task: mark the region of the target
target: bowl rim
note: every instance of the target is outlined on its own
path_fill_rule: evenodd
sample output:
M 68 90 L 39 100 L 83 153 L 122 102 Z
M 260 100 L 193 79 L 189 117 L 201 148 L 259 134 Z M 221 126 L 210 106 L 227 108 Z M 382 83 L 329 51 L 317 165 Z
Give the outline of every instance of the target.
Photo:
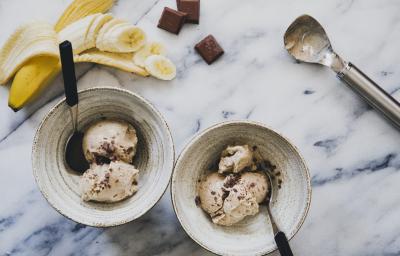
M 37 144 L 38 144 L 39 134 L 43 126 L 54 112 L 66 102 L 66 97 L 64 97 L 57 102 L 47 113 L 42 119 L 35 132 L 35 135 L 33 141 L 31 153 L 31 158 L 32 170 L 35 182 L 41 193 L 51 207 L 63 216 L 72 221 L 88 226 L 101 228 L 108 227 L 116 227 L 133 221 L 141 217 L 155 206 L 162 198 L 168 188 L 170 183 L 175 165 L 175 159 L 176 157 L 175 146 L 171 132 L 167 122 L 159 110 L 148 100 L 138 94 L 128 90 L 117 87 L 107 86 L 102 86 L 100 87 L 92 87 L 78 91 L 78 98 L 80 94 L 92 91 L 115 91 L 119 93 L 124 93 L 132 97 L 136 97 L 142 104 L 147 105 L 152 112 L 159 118 L 163 127 L 167 133 L 168 147 L 172 154 L 171 158 L 167 161 L 172 161 L 171 170 L 169 170 L 169 175 L 168 182 L 163 191 L 154 202 L 155 203 L 143 211 L 141 211 L 137 216 L 114 222 L 108 224 L 87 222 L 75 219 L 67 215 L 57 208 L 53 201 L 49 199 L 49 197 L 42 187 L 39 182 L 39 177 L 37 173 L 37 169 L 34 165 L 34 157 L 35 153 L 38 149 Z
M 216 129 L 229 125 L 234 125 L 236 124 L 256 126 L 261 128 L 266 129 L 274 133 L 282 138 L 288 142 L 298 155 L 301 161 L 305 168 L 306 179 L 307 187 L 307 198 L 305 210 L 301 218 L 299 223 L 295 226 L 295 231 L 288 239 L 289 242 L 298 232 L 304 223 L 309 211 L 311 204 L 312 190 L 310 174 L 309 169 L 304 158 L 297 147 L 286 137 L 280 133 L 263 123 L 257 121 L 247 120 L 231 120 L 229 121 L 225 121 L 214 124 L 199 133 L 194 134 L 179 154 L 176 161 L 171 179 L 170 194 L 174 212 L 181 226 L 187 235 L 194 241 L 203 248 L 212 253 L 219 255 L 233 256 L 234 254 L 225 253 L 218 251 L 214 251 L 205 244 L 196 239 L 189 229 L 183 225 L 180 216 L 175 200 L 175 192 L 176 170 L 182 161 L 183 157 L 192 146 L 196 143 L 206 134 Z M 262 255 L 266 255 L 274 252 L 279 248 L 275 245 L 273 249 L 268 251 L 262 251 L 255 254 L 255 256 Z

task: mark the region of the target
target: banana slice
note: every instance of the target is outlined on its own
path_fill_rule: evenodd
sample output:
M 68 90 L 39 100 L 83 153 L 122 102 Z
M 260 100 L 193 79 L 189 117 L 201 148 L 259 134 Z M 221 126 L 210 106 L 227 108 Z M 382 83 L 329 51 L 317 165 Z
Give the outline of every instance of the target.
M 57 35 L 52 25 L 45 22 L 35 21 L 20 27 L 10 37 L 0 51 L 0 84 L 6 83 L 25 62 L 36 56 L 52 56 L 58 58 Z
M 88 49 L 92 48 L 96 46 L 96 42 L 99 31 L 107 22 L 113 19 L 113 17 L 109 14 L 105 14 L 97 17 L 93 22 L 89 28 L 88 32 L 86 36 L 86 47 L 84 48 Z
M 58 36 L 58 40 L 60 43 L 68 39 L 71 43 L 73 48 L 74 54 L 78 54 L 88 49 L 92 48 L 96 46 L 96 41 L 99 30 L 109 21 L 112 20 L 112 16 L 108 14 L 95 14 L 91 15 L 72 23 L 59 32 Z
M 176 68 L 175 66 L 169 59 L 164 56 L 160 55 L 153 55 L 148 57 L 145 61 L 145 69 L 153 76 L 159 79 L 164 80 L 172 80 L 176 75 Z
M 154 55 L 161 55 L 165 56 L 166 54 L 166 48 L 161 43 L 155 42 L 149 42 L 151 43 L 146 43 L 139 51 L 135 52 L 133 56 L 133 60 L 135 64 L 141 67 L 145 67 L 145 61 L 149 56 Z
M 96 42 L 96 47 L 99 48 L 99 47 L 102 48 L 103 46 L 104 36 L 106 33 L 108 31 L 113 27 L 119 24 L 123 23 L 123 21 L 119 19 L 113 18 L 113 19 L 104 24 L 102 28 L 99 31 L 97 35 Z
M 134 73 L 143 76 L 147 76 L 150 74 L 146 70 L 134 64 L 132 60 L 132 53 L 117 53 L 103 52 L 96 49 L 91 49 L 84 52 L 79 55 L 74 56 L 74 62 L 88 62 L 100 64 L 120 69 L 121 70 Z
M 102 51 L 113 52 L 122 52 L 120 53 L 134 52 L 138 50 L 145 44 L 146 38 L 144 31 L 139 28 L 124 21 L 116 19 L 113 19 L 105 24 L 100 30 L 96 42 L 96 47 Z

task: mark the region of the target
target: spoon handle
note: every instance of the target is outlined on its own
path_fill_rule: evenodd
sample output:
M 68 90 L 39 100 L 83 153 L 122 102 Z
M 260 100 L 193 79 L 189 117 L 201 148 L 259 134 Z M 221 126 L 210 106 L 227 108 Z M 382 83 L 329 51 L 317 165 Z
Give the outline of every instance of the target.
M 281 256 L 293 256 L 289 243 L 285 235 L 282 231 L 280 231 L 275 234 L 275 240 L 279 251 Z
M 59 45 L 60 55 L 62 67 L 62 71 L 64 83 L 64 87 L 66 98 L 66 103 L 71 107 L 78 104 L 78 99 L 76 79 L 74 66 L 73 55 L 72 44 L 68 41 L 64 41 Z
M 381 112 L 385 117 L 393 123 L 396 128 L 400 130 L 400 104 L 389 94 L 380 87 L 366 75 L 354 65 L 352 63 L 348 63 L 346 67 L 341 71 L 337 74 L 340 80 L 344 81 L 352 89 L 362 97 L 373 107 L 377 110 Z

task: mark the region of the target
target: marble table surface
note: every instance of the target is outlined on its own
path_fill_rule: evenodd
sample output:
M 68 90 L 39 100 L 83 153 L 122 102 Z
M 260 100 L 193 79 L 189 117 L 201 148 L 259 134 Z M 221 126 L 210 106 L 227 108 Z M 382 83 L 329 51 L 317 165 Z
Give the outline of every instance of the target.
M 311 208 L 303 227 L 291 242 L 295 255 L 400 255 L 400 133 L 336 79 L 334 73 L 322 67 L 296 63 L 283 48 L 283 33 L 292 20 L 303 13 L 314 15 L 325 27 L 337 52 L 354 63 L 396 98 L 400 99 L 399 47 L 400 43 L 400 0 L 341 0 L 319 1 L 291 0 L 272 1 L 262 0 L 243 1 L 235 0 L 201 0 L 201 25 L 185 25 L 178 37 L 155 27 L 164 6 L 175 7 L 175 0 L 119 0 L 111 13 L 139 25 L 152 37 L 164 42 L 168 46 L 170 58 L 177 64 L 178 74 L 173 82 L 164 82 L 151 78 L 145 79 L 113 69 L 87 64 L 78 65 L 79 89 L 97 86 L 116 86 L 136 92 L 150 100 L 164 115 L 171 128 L 178 154 L 193 135 L 218 122 L 236 119 L 248 119 L 262 122 L 286 135 L 299 147 L 310 168 L 313 190 Z M 0 86 L 0 193 L 2 197 L 0 208 L 0 255 L 205 255 L 209 254 L 189 238 L 182 229 L 172 209 L 169 190 L 153 209 L 138 220 L 119 227 L 104 229 L 86 227 L 66 219 L 49 206 L 36 187 L 31 170 L 31 145 L 36 128 L 45 114 L 62 96 L 62 84 L 59 76 L 36 103 L 17 113 L 12 112 L 7 106 L 8 87 Z M 0 44 L 4 43 L 8 35 L 19 25 L 33 19 L 42 19 L 54 22 L 71 0 L 0 0 Z M 208 34 L 214 34 L 225 50 L 225 55 L 210 67 L 194 52 L 193 45 Z

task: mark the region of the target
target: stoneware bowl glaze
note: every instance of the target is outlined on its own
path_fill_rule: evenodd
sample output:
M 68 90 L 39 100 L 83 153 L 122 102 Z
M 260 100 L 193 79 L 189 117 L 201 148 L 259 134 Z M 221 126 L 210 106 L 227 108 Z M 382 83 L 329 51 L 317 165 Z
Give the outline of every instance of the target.
M 79 183 L 80 176 L 68 168 L 65 161 L 64 154 L 67 140 L 73 131 L 69 110 L 64 99 L 60 102 L 49 112 L 40 125 L 35 136 L 32 153 L 33 173 L 40 190 L 49 203 L 59 212 L 65 216 L 77 222 L 87 225 L 99 227 L 113 226 L 123 224 L 138 218 L 154 206 L 164 193 L 169 183 L 174 163 L 174 148 L 172 138 L 168 126 L 159 112 L 147 101 L 141 97 L 131 92 L 115 88 L 90 88 L 79 93 L 79 129 L 83 130 L 91 123 L 102 118 L 122 119 L 132 124 L 137 129 L 138 141 L 137 152 L 133 162 L 139 170 L 138 191 L 131 197 L 119 202 L 110 204 L 91 202 L 85 202 L 81 200 L 79 190 Z
M 188 144 L 179 157 L 174 170 L 171 187 L 171 192 L 174 209 L 181 224 L 190 237 L 207 250 L 220 255 L 264 255 L 277 249 L 274 239 L 272 230 L 265 206 L 260 206 L 260 212 L 254 216 L 247 217 L 241 222 L 230 227 L 225 227 L 213 224 L 209 217 L 195 202 L 197 184 L 209 171 L 218 162 L 221 152 L 227 145 L 240 144 L 256 145 L 263 157 L 276 166 L 283 180 L 282 186 L 279 190 L 275 178 L 271 210 L 277 224 L 281 230 L 285 232 L 288 239 L 292 238 L 300 228 L 306 217 L 310 205 L 311 195 L 310 177 L 306 164 L 296 148 L 285 138 L 276 132 L 259 123 L 244 121 L 233 121 L 215 125 L 198 135 Z

